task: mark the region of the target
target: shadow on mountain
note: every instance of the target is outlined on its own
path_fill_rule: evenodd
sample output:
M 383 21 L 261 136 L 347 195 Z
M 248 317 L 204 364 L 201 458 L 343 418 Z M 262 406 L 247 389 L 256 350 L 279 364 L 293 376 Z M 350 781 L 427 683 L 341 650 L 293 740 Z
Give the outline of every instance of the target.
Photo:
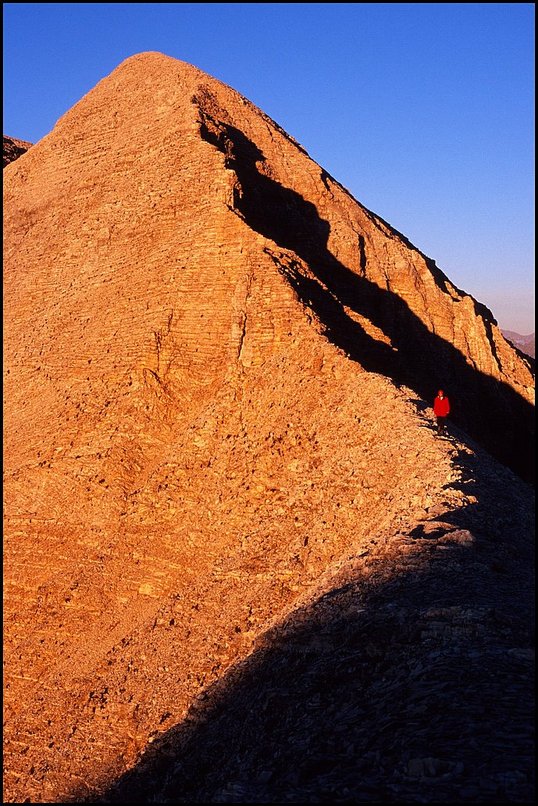
M 392 537 L 390 558 L 377 558 L 365 548 L 335 577 L 332 589 L 261 636 L 253 653 L 200 695 L 182 722 L 154 739 L 135 767 L 94 798 L 72 796 L 80 803 L 355 803 L 359 802 L 534 803 L 533 678 L 533 599 L 532 506 L 529 488 L 509 480 L 504 501 L 500 481 L 492 494 L 486 472 L 477 473 L 478 456 L 461 451 L 456 460 L 461 472 L 457 486 L 473 501 L 464 508 L 436 515 L 408 533 Z M 201 126 L 203 137 L 226 154 L 226 165 L 238 176 L 234 208 L 252 228 L 307 263 L 310 274 L 286 252 L 267 251 L 302 299 L 324 323 L 328 337 L 368 370 L 381 373 L 414 390 L 420 411 L 442 385 L 454 401 L 453 419 L 488 450 L 527 478 L 531 476 L 532 407 L 510 388 L 472 369 L 452 345 L 430 333 L 400 298 L 346 269 L 327 249 L 329 226 L 310 203 L 257 170 L 264 156 L 240 131 L 205 114 Z M 345 308 L 367 318 L 390 338 L 391 346 L 370 337 L 348 314 Z M 357 244 L 363 269 L 368 259 L 363 240 Z
M 423 400 L 432 402 L 439 387 L 447 391 L 452 403 L 451 419 L 494 456 L 529 482 L 534 482 L 534 407 L 507 385 L 473 368 L 452 344 L 429 331 L 402 298 L 351 271 L 335 258 L 327 248 L 330 224 L 319 216 L 316 207 L 294 191 L 284 187 L 257 168 L 266 162 L 263 153 L 238 129 L 212 117 L 198 100 L 201 116 L 201 136 L 226 155 L 226 168 L 234 171 L 238 180 L 234 195 L 234 209 L 252 229 L 270 239 L 287 252 L 280 253 L 266 249 L 279 269 L 287 278 L 303 303 L 312 309 L 325 327 L 326 336 L 368 371 L 376 372 L 412 389 Z M 346 308 L 370 321 L 388 337 L 390 344 L 372 338 L 347 312 Z M 495 358 L 495 348 L 491 328 L 494 320 L 486 307 L 474 301 L 476 315 L 482 319 Z M 361 268 L 365 271 L 368 259 L 364 237 L 358 236 L 357 246 Z M 429 258 L 428 264 L 438 286 L 445 290 L 445 276 Z M 289 252 L 295 253 L 303 263 L 293 259 Z M 308 276 L 301 264 L 307 264 L 309 271 Z
M 183 721 L 150 744 L 138 764 L 103 793 L 77 802 L 122 803 L 225 803 L 424 802 L 462 803 L 487 802 L 533 803 L 533 691 L 532 618 L 533 564 L 531 531 L 524 515 L 514 517 L 510 494 L 492 522 L 492 504 L 483 505 L 475 479 L 474 457 L 461 453 L 461 488 L 473 487 L 477 503 L 424 524 L 424 534 L 394 536 L 395 552 L 389 564 L 374 560 L 370 568 L 364 552 L 334 579 L 334 587 L 312 604 L 292 612 L 285 621 L 262 636 L 251 656 L 228 672 L 199 698 Z

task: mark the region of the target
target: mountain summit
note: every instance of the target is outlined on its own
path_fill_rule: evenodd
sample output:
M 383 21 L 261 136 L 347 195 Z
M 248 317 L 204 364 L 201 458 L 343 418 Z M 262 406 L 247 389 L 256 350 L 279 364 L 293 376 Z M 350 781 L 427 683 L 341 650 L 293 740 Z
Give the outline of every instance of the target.
M 118 299 L 118 283 L 135 288 L 142 274 L 157 303 L 177 315 L 170 293 L 185 286 L 201 320 L 206 299 L 222 311 L 193 330 L 188 318 L 174 323 L 168 343 L 182 344 L 203 377 L 203 385 L 226 371 L 225 353 L 241 352 L 240 364 L 258 364 L 272 356 L 289 328 L 287 309 L 266 294 L 255 300 L 256 318 L 245 330 L 243 321 L 253 300 L 239 301 L 247 288 L 293 295 L 318 330 L 362 368 L 408 386 L 428 403 L 439 387 L 447 387 L 454 401 L 453 419 L 497 457 L 523 475 L 529 476 L 534 381 L 531 368 L 504 338 L 489 310 L 453 285 L 438 267 L 390 226 L 358 203 L 274 122 L 236 92 L 193 67 L 152 52 L 130 58 L 77 104 L 9 175 L 6 201 L 13 212 L 7 230 L 9 252 L 16 249 L 21 225 L 17 207 L 33 199 L 20 213 L 51 230 L 47 251 L 54 256 L 54 276 L 72 283 L 78 309 L 96 313 L 94 295 L 112 311 L 125 308 L 133 320 L 132 339 L 141 323 L 136 299 Z M 169 385 L 183 382 L 184 362 L 180 358 L 155 374 Z M 37 273 L 18 270 L 17 287 L 45 280 L 46 265 Z M 57 349 L 75 349 L 66 320 Z M 103 370 L 118 357 L 113 349 L 98 361 Z M 73 306 L 74 296 L 64 294 L 56 304 Z M 43 176 L 26 176 L 39 161 Z M 254 267 L 260 276 L 252 286 Z
M 533 364 L 505 340 L 489 310 L 451 283 L 441 270 L 397 231 L 359 203 L 270 118 L 234 90 L 189 65 L 157 53 L 142 53 L 125 61 L 60 119 L 52 132 L 4 169 L 4 378 L 6 750 L 6 798 L 52 801 L 95 797 L 131 768 L 157 736 L 195 722 L 200 702 L 234 691 L 236 670 L 271 650 L 285 680 L 280 631 L 318 623 L 314 602 L 338 602 L 339 612 L 325 609 L 321 650 L 309 631 L 306 654 L 329 651 L 332 625 L 347 623 L 342 645 L 366 675 L 369 663 L 388 680 L 395 663 L 389 638 L 399 622 L 400 659 L 420 656 L 421 670 L 434 664 L 428 629 L 436 622 L 435 658 L 465 656 L 475 627 L 484 652 L 508 675 L 528 657 L 501 650 L 526 647 L 531 584 L 532 499 L 525 479 L 532 478 Z M 476 715 L 480 729 L 465 724 L 465 707 L 450 722 L 455 747 L 433 747 L 424 707 L 413 715 L 418 738 L 409 757 L 405 718 L 394 730 L 390 758 L 403 777 L 392 780 L 371 755 L 376 786 L 427 791 L 431 769 L 444 776 L 448 801 L 457 794 L 461 776 L 484 780 L 516 799 L 525 790 L 527 778 L 498 779 L 498 736 Z M 484 688 L 497 703 L 499 722 L 523 738 L 525 713 L 514 716 L 502 677 L 493 668 Z M 452 400 L 451 438 L 439 439 L 432 429 L 431 404 L 440 387 Z M 247 802 L 276 796 L 269 761 L 256 762 L 247 776 L 261 789 L 243 794 Z M 313 766 L 285 790 L 320 795 Z M 242 798 L 217 781 L 201 802 Z M 339 759 L 367 755 L 368 737 L 356 737 Z M 513 764 L 528 765 L 526 740 L 512 742 Z M 467 765 L 478 736 L 480 740 L 480 776 Z M 501 601 L 510 613 L 503 625 L 490 614 Z M 482 696 L 474 677 L 462 699 Z M 165 752 L 171 758 L 184 740 L 182 733 Z M 370 718 L 357 699 L 355 721 Z M 450 684 L 436 666 L 440 690 Z M 366 624 L 370 607 L 380 622 Z M 230 727 L 230 747 L 241 741 Z M 361 795 L 358 778 L 347 789 Z

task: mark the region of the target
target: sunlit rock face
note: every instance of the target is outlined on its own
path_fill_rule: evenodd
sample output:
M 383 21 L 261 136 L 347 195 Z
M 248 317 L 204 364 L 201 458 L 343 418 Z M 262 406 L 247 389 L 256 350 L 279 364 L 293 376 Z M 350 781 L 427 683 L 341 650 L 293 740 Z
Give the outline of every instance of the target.
M 234 90 L 189 65 L 153 52 L 130 57 L 68 112 L 51 133 L 4 170 L 4 483 L 5 523 L 6 791 L 10 800 L 59 800 L 99 791 L 132 765 L 153 736 L 181 722 L 197 697 L 252 651 L 265 632 L 303 603 L 331 588 L 333 575 L 354 557 L 366 557 L 353 572 L 367 580 L 382 566 L 387 579 L 403 549 L 400 541 L 426 520 L 451 512 L 475 522 L 477 508 L 492 535 L 503 536 L 508 520 L 525 546 L 529 532 L 529 490 L 516 476 L 489 457 L 485 449 L 525 478 L 530 478 L 534 381 L 531 364 L 503 338 L 489 310 L 451 284 L 434 262 L 357 201 L 273 121 Z M 431 429 L 431 402 L 441 386 L 452 400 L 453 441 L 439 440 Z M 484 504 L 463 485 L 483 473 Z M 417 559 L 426 543 L 411 541 Z

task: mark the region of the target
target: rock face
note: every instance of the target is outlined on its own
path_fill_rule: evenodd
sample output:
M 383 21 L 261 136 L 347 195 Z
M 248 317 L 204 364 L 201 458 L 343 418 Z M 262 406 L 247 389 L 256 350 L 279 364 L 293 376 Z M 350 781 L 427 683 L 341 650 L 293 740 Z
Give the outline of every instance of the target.
M 33 145 L 29 142 L 20 140 L 3 135 L 3 166 L 4 168 L 23 154 Z
M 316 603 L 349 584 L 335 611 L 323 610 L 326 634 L 345 617 L 343 643 L 368 676 L 361 640 L 371 634 L 373 673 L 395 674 L 402 654 L 426 674 L 433 663 L 443 692 L 454 682 L 437 668 L 452 645 L 458 647 L 446 669 L 461 668 L 461 659 L 503 656 L 502 665 L 492 661 L 488 692 L 505 709 L 494 730 L 487 724 L 477 678 L 468 683 L 468 702 L 476 701 L 476 727 L 452 723 L 454 738 L 433 760 L 426 716 L 410 757 L 405 730 L 395 730 L 390 753 L 399 772 L 390 785 L 408 796 L 444 773 L 448 800 L 483 781 L 510 799 L 529 791 L 528 711 L 509 714 L 511 698 L 525 690 L 531 579 L 532 498 L 527 485 L 483 450 L 483 446 L 527 479 L 531 473 L 533 366 L 503 338 L 489 311 L 452 285 L 438 268 L 385 222 L 361 206 L 286 133 L 241 95 L 191 66 L 150 52 L 128 59 L 66 114 L 51 133 L 5 170 L 4 368 L 5 632 L 5 798 L 48 802 L 95 797 L 132 766 L 154 737 L 193 723 L 195 710 L 219 685 L 233 691 L 239 663 L 257 663 L 256 646 L 273 653 L 282 679 L 296 667 L 282 661 L 279 636 L 288 624 L 310 624 L 307 643 L 316 635 Z M 452 437 L 442 441 L 432 432 L 430 402 L 441 385 L 453 400 Z M 360 618 L 363 598 L 366 615 L 395 623 L 426 624 L 421 634 L 403 627 L 398 653 Z M 344 748 L 325 714 L 320 720 L 337 751 L 329 791 L 345 758 L 366 757 L 369 737 L 357 737 Z M 488 620 L 476 649 L 467 627 L 498 602 L 512 613 L 510 623 Z M 315 759 L 293 785 L 297 800 L 320 790 Z M 488 757 L 476 773 L 469 764 L 472 747 L 487 734 Z M 212 782 L 211 799 L 247 800 L 257 793 L 225 792 L 226 782 Z M 244 767 L 259 776 L 260 794 L 270 797 L 272 766 Z M 203 782 L 178 784 L 195 803 L 209 796 Z M 428 626 L 441 606 L 439 641 L 432 650 Z M 353 719 L 375 719 L 357 693 Z M 232 727 L 228 729 L 235 759 L 248 757 Z M 355 796 L 366 795 L 356 774 L 346 787 Z M 507 691 L 503 675 L 514 672 L 521 688 Z M 272 726 L 260 727 L 260 747 L 278 753 L 266 742 Z M 426 715 L 431 703 L 419 684 L 419 710 Z M 174 733 L 170 755 L 185 746 Z M 320 678 L 330 685 L 328 655 Z M 334 688 L 336 710 L 344 691 Z M 418 595 L 427 576 L 427 596 Z

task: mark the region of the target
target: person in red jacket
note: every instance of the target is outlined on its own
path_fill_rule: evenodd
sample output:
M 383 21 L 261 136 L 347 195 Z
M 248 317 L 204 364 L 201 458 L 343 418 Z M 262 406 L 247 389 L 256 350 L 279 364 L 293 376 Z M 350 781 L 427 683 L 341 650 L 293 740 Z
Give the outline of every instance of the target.
M 446 427 L 446 418 L 450 412 L 450 403 L 448 397 L 445 395 L 443 390 L 439 390 L 434 402 L 434 413 L 437 419 L 437 428 L 439 434 L 445 433 Z

